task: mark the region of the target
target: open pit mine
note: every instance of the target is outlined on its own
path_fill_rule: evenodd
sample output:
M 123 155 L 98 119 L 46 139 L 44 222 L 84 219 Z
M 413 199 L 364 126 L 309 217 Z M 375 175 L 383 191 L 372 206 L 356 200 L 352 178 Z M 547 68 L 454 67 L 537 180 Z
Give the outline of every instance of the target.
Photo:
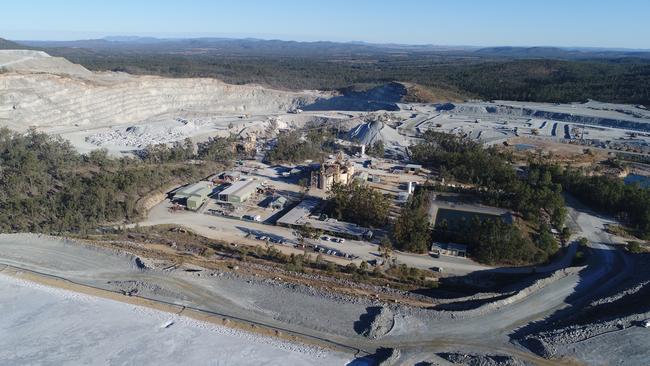
M 632 256 L 620 248 L 625 240 L 604 230 L 615 220 L 596 214 L 571 200 L 567 208 L 572 237 L 559 256 L 543 267 L 496 267 L 478 264 L 465 257 L 394 252 L 394 258 L 432 276 L 454 276 L 458 291 L 434 289 L 418 292 L 284 270 L 275 273 L 266 266 L 248 263 L 207 268 L 205 259 L 171 241 L 165 244 L 137 241 L 145 235 L 136 232 L 118 245 L 27 233 L 0 234 L 0 286 L 5 289 L 0 296 L 0 358 L 18 363 L 56 364 L 62 355 L 60 342 L 66 341 L 71 352 L 93 346 L 94 353 L 80 352 L 79 364 L 100 356 L 117 363 L 201 363 L 219 357 L 223 364 L 386 365 L 573 365 L 577 363 L 635 365 L 648 364 L 650 301 L 650 255 Z M 418 165 L 405 164 L 409 146 L 428 130 L 462 135 L 485 144 L 534 148 L 549 146 L 587 147 L 640 154 L 650 149 L 650 114 L 644 107 L 591 102 L 562 105 L 500 101 L 429 104 L 403 103 L 400 85 L 393 83 L 351 95 L 321 91 L 281 91 L 254 85 L 230 85 L 215 79 L 136 76 L 118 72 L 96 72 L 38 51 L 0 51 L 0 126 L 21 132 L 34 129 L 65 138 L 81 153 L 104 148 L 113 156 L 129 155 L 151 145 L 190 139 L 196 143 L 214 136 L 247 136 L 253 144 L 272 140 L 280 130 L 328 125 L 338 131 L 337 139 L 351 147 L 382 142 L 393 160 L 365 164 L 366 158 L 332 157 L 311 177 L 329 184 L 360 172 L 377 187 L 391 185 L 385 194 L 394 196 L 406 187 L 426 183 Z M 248 174 L 251 178 L 230 191 L 225 205 L 202 191 L 213 182 L 201 182 L 175 193 L 199 200 L 194 213 L 160 196 L 139 226 L 174 225 L 174 236 L 188 227 L 202 236 L 225 241 L 232 249 L 244 242 L 267 250 L 272 244 L 294 255 L 307 251 L 295 225 L 307 221 L 326 230 L 345 230 L 352 235 L 315 237 L 319 254 L 339 263 L 372 264 L 383 258 L 376 241 L 371 243 L 364 228 L 311 214 L 326 192 L 303 202 L 304 187 L 290 176 L 304 166 L 280 171 L 257 160 L 254 167 L 242 166 L 224 173 L 233 182 Z M 222 207 L 234 207 L 265 189 L 256 185 L 264 179 L 287 196 L 268 205 L 284 205 L 287 198 L 296 204 L 283 212 L 247 206 L 253 213 L 235 219 L 223 216 Z M 572 262 L 581 236 L 590 242 L 590 260 L 575 266 Z M 498 277 L 504 286 L 464 290 L 468 284 L 479 284 Z M 54 329 L 60 337 L 33 338 L 33 334 Z M 281 217 L 287 227 L 266 222 Z M 28 319 L 36 319 L 31 329 L 21 326 Z M 216 344 L 224 351 L 219 354 L 210 351 Z M 125 336 L 115 336 L 118 327 Z

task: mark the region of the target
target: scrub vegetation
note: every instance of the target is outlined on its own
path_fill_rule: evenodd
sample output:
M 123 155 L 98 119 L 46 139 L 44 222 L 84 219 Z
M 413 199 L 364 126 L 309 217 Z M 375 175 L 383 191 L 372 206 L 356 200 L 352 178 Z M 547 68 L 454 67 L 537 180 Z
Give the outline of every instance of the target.
M 85 233 L 102 224 L 132 221 L 141 214 L 138 203 L 141 198 L 154 191 L 163 189 L 171 185 L 198 179 L 214 171 L 214 163 L 203 162 L 192 164 L 177 162 L 195 156 L 182 143 L 171 147 L 158 147 L 149 149 L 144 158 L 109 158 L 104 150 L 99 150 L 83 155 L 76 152 L 67 141 L 33 131 L 21 135 L 2 128 L 0 136 L 0 230 L 4 232 Z

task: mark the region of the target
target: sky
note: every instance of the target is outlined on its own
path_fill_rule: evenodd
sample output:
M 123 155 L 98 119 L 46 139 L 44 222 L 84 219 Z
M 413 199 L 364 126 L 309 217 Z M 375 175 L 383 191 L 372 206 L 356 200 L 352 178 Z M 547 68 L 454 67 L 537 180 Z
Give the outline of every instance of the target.
M 0 37 L 15 40 L 69 40 L 131 35 L 181 38 L 210 36 L 236 38 L 247 37 L 304 41 L 360 41 L 384 43 L 486 46 L 548 46 L 625 48 L 650 49 L 650 0 L 355 0 L 136 0 L 73 0 L 57 1 L 35 0 L 0 0 Z

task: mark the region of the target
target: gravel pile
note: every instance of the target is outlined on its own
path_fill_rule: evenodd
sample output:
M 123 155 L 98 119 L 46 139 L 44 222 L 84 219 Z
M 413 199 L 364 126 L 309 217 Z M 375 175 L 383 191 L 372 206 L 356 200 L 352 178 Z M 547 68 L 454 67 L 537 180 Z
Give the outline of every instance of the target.
M 502 355 L 485 355 L 475 354 L 453 353 L 439 353 L 438 356 L 453 364 L 472 366 L 523 366 L 528 364 L 510 356 Z
M 378 339 L 384 336 L 390 332 L 394 326 L 395 322 L 395 316 L 391 310 L 384 306 L 367 307 L 367 313 L 362 315 L 359 320 L 354 325 L 356 332 L 370 339 Z
M 649 288 L 650 288 L 650 281 L 644 281 L 640 283 L 615 294 L 614 295 L 598 299 L 592 302 L 589 306 L 592 307 L 612 303 L 619 300 L 625 298 L 623 297 L 634 295 Z
M 397 365 L 399 359 L 401 355 L 401 351 L 399 349 L 389 348 L 381 348 L 377 351 L 376 356 L 377 362 L 377 366 L 390 366 Z
M 373 144 L 378 141 L 380 141 L 389 146 L 393 145 L 406 146 L 409 144 L 408 139 L 398 133 L 395 129 L 380 121 L 372 121 L 363 123 L 350 130 L 347 138 L 351 141 L 357 141 L 368 146 Z
M 121 292 L 126 295 L 132 296 L 136 295 L 146 297 L 157 297 L 174 298 L 183 300 L 187 298 L 181 292 L 173 291 L 159 285 L 139 280 L 117 280 L 115 281 L 108 281 L 107 284 L 111 290 Z

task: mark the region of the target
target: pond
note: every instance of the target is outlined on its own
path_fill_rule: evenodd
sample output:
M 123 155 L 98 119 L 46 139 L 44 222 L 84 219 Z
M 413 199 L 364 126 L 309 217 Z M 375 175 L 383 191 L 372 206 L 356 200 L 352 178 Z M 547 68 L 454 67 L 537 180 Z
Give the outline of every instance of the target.
M 650 188 L 650 177 L 637 174 L 628 174 L 624 179 L 625 184 L 631 184 L 638 183 L 641 187 L 646 188 Z

